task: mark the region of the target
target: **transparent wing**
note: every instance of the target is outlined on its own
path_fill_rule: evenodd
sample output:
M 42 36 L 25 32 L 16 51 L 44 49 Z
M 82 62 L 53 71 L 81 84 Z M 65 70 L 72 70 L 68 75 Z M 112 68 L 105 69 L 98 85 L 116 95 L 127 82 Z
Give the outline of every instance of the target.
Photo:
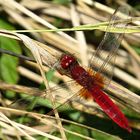
M 109 84 L 112 78 L 113 74 L 114 65 L 111 65 L 110 62 L 115 62 L 115 59 L 117 51 L 123 38 L 125 31 L 127 23 L 115 23 L 115 21 L 119 19 L 118 16 L 120 13 L 120 12 L 126 15 L 125 18 L 128 19 L 129 12 L 128 11 L 126 7 L 119 7 L 114 13 L 111 18 L 108 26 L 106 30 L 106 32 L 103 39 L 99 45 L 95 53 L 92 57 L 89 63 L 90 64 L 89 66 L 94 72 L 93 76 L 96 78 L 96 81 L 101 81 L 100 78 L 103 78 L 103 81 L 105 86 L 104 89 Z M 122 33 L 111 33 L 111 30 L 115 29 L 116 27 L 120 27 L 124 29 L 124 32 Z M 99 75 L 100 73 L 100 76 L 96 76 L 97 74 Z M 103 57 L 103 59 L 100 58 Z M 105 53 L 106 51 L 106 55 Z
M 29 96 L 21 97 L 23 98 L 16 101 L 9 105 L 10 108 L 14 108 L 19 109 L 30 111 L 36 110 L 37 107 L 42 106 L 46 107 L 51 108 L 51 104 L 50 100 L 48 96 L 48 92 L 52 92 L 50 93 L 55 97 L 55 101 L 56 101 L 55 107 L 61 109 L 63 109 L 59 107 L 64 105 L 69 104 L 70 101 L 76 100 L 81 96 L 78 96 L 79 92 L 80 91 L 82 87 L 74 82 L 76 81 L 71 80 L 66 83 L 61 84 L 58 86 L 57 86 L 50 88 L 50 90 L 45 92 L 45 90 L 42 91 L 42 94 L 39 93 L 38 95 L 37 93 L 33 96 Z

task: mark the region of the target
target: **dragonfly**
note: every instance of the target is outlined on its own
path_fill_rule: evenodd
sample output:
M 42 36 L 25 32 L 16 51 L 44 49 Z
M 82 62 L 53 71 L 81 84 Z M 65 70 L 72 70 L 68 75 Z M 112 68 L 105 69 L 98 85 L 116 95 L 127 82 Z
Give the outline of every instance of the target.
M 80 65 L 80 64 L 75 56 L 69 53 L 64 53 L 60 56 L 59 61 L 54 63 L 55 62 L 48 62 L 51 66 L 53 64 L 53 69 L 57 70 L 61 75 L 65 75 L 69 76 L 73 80 L 67 83 L 68 88 L 70 85 L 71 92 L 73 92 L 73 97 L 72 95 L 71 100 L 77 96 L 81 97 L 87 100 L 88 99 L 94 100 L 108 116 L 111 119 L 118 125 L 122 128 L 130 132 L 132 131 L 129 125 L 129 121 L 128 120 L 119 108 L 111 99 L 105 92 L 105 91 L 109 85 L 112 79 L 114 67 L 114 64 L 110 65 L 110 61 L 111 62 L 115 63 L 115 60 L 117 52 L 125 33 L 126 27 L 128 23 L 127 22 L 123 23 L 115 22 L 119 19 L 118 16 L 120 13 L 124 13 L 125 15 L 129 15 L 127 8 L 123 7 L 119 7 L 113 14 L 106 29 L 106 31 L 103 39 L 97 48 L 96 51 L 90 59 L 88 69 L 87 69 Z M 120 27 L 122 28 L 124 32 L 122 33 L 113 33 L 110 31 L 116 28 Z M 52 90 L 50 90 L 52 93 L 61 90 L 60 88 L 52 88 Z M 103 59 L 99 58 L 104 55 L 105 49 L 107 53 Z M 76 87 L 77 88 L 77 92 L 75 92 Z M 80 85 L 80 88 L 77 86 Z M 56 107 L 57 108 L 60 106 Z
M 110 21 L 103 39 L 99 45 L 95 53 L 90 60 L 89 65 L 89 69 L 87 70 L 79 64 L 78 60 L 72 55 L 68 53 L 63 53 L 58 63 L 55 68 L 63 75 L 63 74 L 68 75 L 77 83 L 83 87 L 79 90 L 78 95 L 86 99 L 89 98 L 94 100 L 110 118 L 117 124 L 122 128 L 126 129 L 129 132 L 131 132 L 131 128 L 130 128 L 128 120 L 119 108 L 110 98 L 104 91 L 108 86 L 109 85 L 113 75 L 114 65 L 110 65 L 111 60 L 112 61 L 114 62 L 116 57 L 116 54 L 123 38 L 125 31 L 127 23 L 120 24 L 115 24 L 115 22 L 118 18 L 118 16 L 119 12 L 123 12 L 127 15 L 129 14 L 127 9 L 124 7 L 119 7 L 114 13 Z M 115 34 L 110 32 L 112 28 L 113 29 L 117 27 L 125 28 L 124 29 L 124 33 L 119 33 Z M 105 49 L 109 49 L 108 53 L 102 62 L 100 58 L 98 57 L 103 55 Z

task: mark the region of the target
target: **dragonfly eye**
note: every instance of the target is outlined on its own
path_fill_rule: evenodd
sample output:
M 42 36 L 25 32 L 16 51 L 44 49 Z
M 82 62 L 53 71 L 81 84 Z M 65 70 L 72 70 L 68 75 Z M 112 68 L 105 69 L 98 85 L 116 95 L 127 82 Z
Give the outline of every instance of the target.
M 76 60 L 73 56 L 66 54 L 62 56 L 60 62 L 62 68 L 65 69 L 69 68 L 69 67 L 72 63 L 76 62 Z

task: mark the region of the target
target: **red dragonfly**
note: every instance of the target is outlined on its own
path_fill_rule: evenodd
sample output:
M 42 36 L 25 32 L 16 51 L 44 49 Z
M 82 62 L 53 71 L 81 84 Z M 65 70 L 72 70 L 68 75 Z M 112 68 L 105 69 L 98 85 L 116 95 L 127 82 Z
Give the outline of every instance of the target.
M 127 9 L 124 7 L 119 7 L 114 13 L 110 21 L 103 39 L 99 45 L 95 53 L 90 60 L 89 64 L 89 69 L 87 70 L 82 67 L 74 56 L 68 53 L 63 54 L 60 58 L 58 63 L 57 61 L 54 66 L 54 62 L 49 61 L 52 59 L 46 58 L 48 59 L 48 66 L 52 66 L 61 74 L 67 75 L 73 79 L 73 81 L 69 83 L 67 83 L 67 85 L 74 89 L 73 90 L 75 93 L 75 86 L 76 88 L 78 83 L 81 86 L 78 88 L 78 92 L 72 96 L 72 98 L 79 95 L 85 99 L 89 98 L 95 101 L 110 118 L 117 124 L 122 128 L 128 130 L 126 131 L 131 132 L 131 128 L 129 127 L 129 123 L 127 119 L 116 104 L 114 103 L 104 91 L 108 86 L 112 78 L 113 73 L 114 65 L 110 65 L 110 62 L 115 61 L 115 57 L 118 49 L 123 38 L 125 31 L 127 23 L 115 23 L 115 22 L 118 18 L 118 14 L 120 14 L 120 12 L 124 13 L 127 15 L 129 14 Z M 123 28 L 124 32 L 122 33 L 111 33 L 111 30 L 116 29 L 114 28 L 119 27 Z M 104 55 L 104 53 L 108 48 L 107 54 L 102 61 L 100 57 Z M 52 89 L 51 91 L 55 91 L 55 92 L 61 88 L 57 89 L 53 88 Z M 76 82 L 77 84 L 72 85 L 74 84 L 71 84 Z
M 61 57 L 59 62 L 55 68 L 62 74 L 68 75 L 80 85 L 83 87 L 78 93 L 78 95 L 79 95 L 86 99 L 89 98 L 94 100 L 103 110 L 113 121 L 121 127 L 125 129 L 129 132 L 131 132 L 131 127 L 130 129 L 128 121 L 127 119 L 116 104 L 115 104 L 103 90 L 108 86 L 111 80 L 113 74 L 113 70 L 114 66 L 109 64 L 111 60 L 115 61 L 115 55 L 118 49 L 123 38 L 124 33 L 116 33 L 118 34 L 110 33 L 110 29 L 115 29 L 115 27 L 119 27 L 124 28 L 124 32 L 126 27 L 127 23 L 120 23 L 115 24 L 116 19 L 118 19 L 117 14 L 119 14 L 119 12 L 125 12 L 126 15 L 128 15 L 128 12 L 126 8 L 122 7 L 119 7 L 114 13 L 110 21 L 110 23 L 106 30 L 108 31 L 105 34 L 104 38 L 97 49 L 94 55 L 90 60 L 90 63 L 89 70 L 84 69 L 78 62 L 76 58 L 72 55 L 68 53 L 63 54 Z M 108 54 L 107 54 L 105 59 L 101 61 L 98 56 L 102 56 L 105 49 L 109 49 Z

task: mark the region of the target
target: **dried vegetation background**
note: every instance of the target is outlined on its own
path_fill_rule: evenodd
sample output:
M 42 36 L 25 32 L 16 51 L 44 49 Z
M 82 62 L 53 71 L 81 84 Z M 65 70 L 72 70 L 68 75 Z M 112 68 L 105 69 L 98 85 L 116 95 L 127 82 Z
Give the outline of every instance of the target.
M 73 2 L 68 0 L 54 0 L 50 1 L 40 0 L 22 0 L 18 1 L 12 0 L 0 0 L 0 98 L 0 129 L 0 138 L 3 140 L 27 139 L 38 140 L 52 139 L 56 140 L 65 139 L 76 139 L 80 140 L 85 139 L 89 140 L 96 139 L 110 139 L 114 140 L 125 139 L 139 139 L 140 137 L 140 80 L 140 28 L 140 5 L 137 1 L 133 3 L 125 0 L 107 1 L 101 3 L 97 1 L 85 0 L 77 0 Z M 52 68 L 54 63 L 58 61 L 61 54 L 65 52 L 68 52 L 75 55 L 83 66 L 87 66 L 90 59 L 103 37 L 105 28 L 100 23 L 105 23 L 105 27 L 108 25 L 109 18 L 117 7 L 122 5 L 127 7 L 131 11 L 130 14 L 132 20 L 129 24 L 129 28 L 126 32 L 125 36 L 117 55 L 116 60 L 113 79 L 106 91 L 113 100 L 119 105 L 121 109 L 129 119 L 133 132 L 130 134 L 120 128 L 107 117 L 96 103 L 79 100 L 75 98 L 71 98 L 71 93 L 68 89 L 68 87 L 62 87 L 60 83 L 66 83 L 71 80 L 69 77 L 60 75 L 57 71 L 51 71 L 50 68 Z M 55 117 L 42 114 L 47 114 L 51 109 L 57 106 L 56 102 L 64 104 L 66 100 L 70 100 L 64 108 L 60 108 L 54 110 Z M 89 24 L 97 26 L 89 26 L 82 28 L 76 28 L 70 32 L 66 31 L 52 32 L 46 30 L 59 28 L 61 29 L 66 28 L 70 31 L 72 27 Z M 47 96 L 46 94 L 45 85 L 47 89 L 54 86 L 53 90 L 47 90 Z M 32 107 L 28 108 L 32 101 Z M 37 95 L 39 99 L 33 98 Z M 75 89 L 75 93 L 79 89 Z

